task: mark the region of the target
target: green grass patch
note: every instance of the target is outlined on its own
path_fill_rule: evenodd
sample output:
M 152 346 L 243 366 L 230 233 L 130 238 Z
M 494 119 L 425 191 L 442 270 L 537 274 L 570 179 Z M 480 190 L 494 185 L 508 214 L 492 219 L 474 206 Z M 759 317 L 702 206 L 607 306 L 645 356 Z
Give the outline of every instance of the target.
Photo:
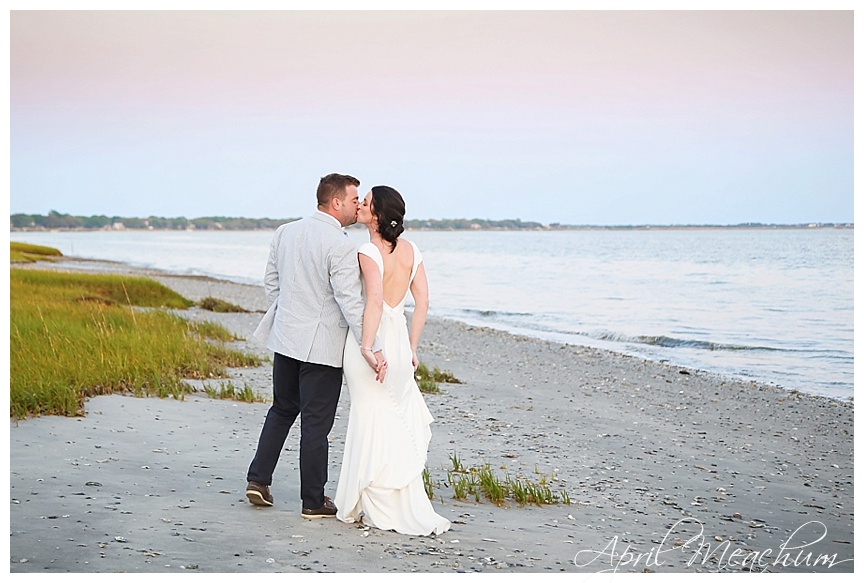
M 197 332 L 201 336 L 222 342 L 230 342 L 240 340 L 243 338 L 237 336 L 219 324 L 208 321 L 196 321 L 195 324 Z
M 427 496 L 430 500 L 434 498 L 434 492 L 435 484 L 432 482 L 430 473 L 428 467 L 423 469 L 422 475 L 424 486 L 425 491 Z
M 448 472 L 448 482 L 454 490 L 454 498 L 458 500 L 466 500 L 469 496 L 474 498 L 476 502 L 480 502 L 480 485 L 476 473 L 472 472 L 463 474 Z
M 555 477 L 548 478 L 535 468 L 535 473 L 540 477 L 533 480 L 525 476 L 512 477 L 505 473 L 504 477 L 496 475 L 489 464 L 467 468 L 455 453 L 450 456 L 452 468 L 447 471 L 447 480 L 453 490 L 455 500 L 465 500 L 472 498 L 479 503 L 483 498 L 503 507 L 509 498 L 521 506 L 529 504 L 541 505 L 548 504 L 572 504 L 569 495 L 565 490 L 553 491 L 551 484 Z
M 239 306 L 217 298 L 211 297 L 206 297 L 199 301 L 198 305 L 203 309 L 219 313 L 247 313 L 247 310 Z
M 449 456 L 452 466 L 452 471 L 459 473 L 468 473 L 468 471 L 465 467 L 464 464 L 455 451 L 454 453 Z
M 204 386 L 204 390 L 209 397 L 217 399 L 228 399 L 251 403 L 256 402 L 265 402 L 268 400 L 257 394 L 249 385 L 245 383 L 242 389 L 234 386 L 233 382 L 230 381 L 226 382 L 220 382 L 218 389 L 214 388 L 208 384 Z
M 189 388 L 181 379 L 224 377 L 226 367 L 257 366 L 261 359 L 228 348 L 222 342 L 233 340 L 234 336 L 222 327 L 211 323 L 191 321 L 162 309 L 141 308 L 185 308 L 193 303 L 164 286 L 145 278 L 10 269 L 10 413 L 13 418 L 44 414 L 74 416 L 83 414 L 84 399 L 92 396 L 117 392 L 182 398 Z
M 114 275 L 73 273 L 48 271 L 12 269 L 10 272 L 12 281 L 16 281 L 37 293 L 41 298 L 52 301 L 91 302 L 115 305 L 134 306 L 145 307 L 187 308 L 195 304 L 162 284 L 146 278 Z
M 40 260 L 53 260 L 57 257 L 63 256 L 61 252 L 54 248 L 17 242 L 10 242 L 10 262 L 31 263 Z
M 446 371 L 442 371 L 437 367 L 430 371 L 427 365 L 421 362 L 418 366 L 415 372 L 415 379 L 421 392 L 428 393 L 438 393 L 440 390 L 439 383 L 462 384 L 452 373 Z
M 50 247 L 24 243 L 20 242 L 10 242 L 10 250 L 33 255 L 52 256 L 62 256 L 62 253 L 57 249 Z
M 10 251 L 10 263 L 32 263 L 38 260 L 36 256 L 34 256 L 16 251 Z

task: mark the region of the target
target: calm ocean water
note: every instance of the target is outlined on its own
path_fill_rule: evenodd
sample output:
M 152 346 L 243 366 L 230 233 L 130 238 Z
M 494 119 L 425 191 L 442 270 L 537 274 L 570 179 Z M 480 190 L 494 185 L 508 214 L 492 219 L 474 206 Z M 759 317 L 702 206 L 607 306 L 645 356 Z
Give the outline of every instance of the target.
M 416 242 L 424 254 L 430 285 L 433 315 L 566 343 L 587 345 L 841 399 L 853 397 L 853 230 L 706 230 L 510 232 L 409 232 L 404 236 Z M 11 233 L 12 240 L 55 246 L 67 255 L 122 261 L 181 273 L 206 275 L 246 283 L 261 284 L 272 232 L 101 232 Z M 350 235 L 358 244 L 367 239 L 365 231 L 351 229 Z

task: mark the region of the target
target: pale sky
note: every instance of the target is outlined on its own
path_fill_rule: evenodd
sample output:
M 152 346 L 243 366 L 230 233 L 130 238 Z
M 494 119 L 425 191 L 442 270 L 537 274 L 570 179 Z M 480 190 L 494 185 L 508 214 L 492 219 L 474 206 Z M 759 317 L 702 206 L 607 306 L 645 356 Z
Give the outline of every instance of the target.
M 506 218 L 572 224 L 699 224 L 853 222 L 853 11 L 594 11 L 441 11 L 437 12 L 257 11 L 12 11 L 11 18 L 10 212 L 47 214 L 51 210 L 78 215 L 295 217 L 310 214 L 319 177 L 330 172 L 350 173 L 361 180 L 361 195 L 377 184 L 390 184 L 405 196 L 409 218 Z

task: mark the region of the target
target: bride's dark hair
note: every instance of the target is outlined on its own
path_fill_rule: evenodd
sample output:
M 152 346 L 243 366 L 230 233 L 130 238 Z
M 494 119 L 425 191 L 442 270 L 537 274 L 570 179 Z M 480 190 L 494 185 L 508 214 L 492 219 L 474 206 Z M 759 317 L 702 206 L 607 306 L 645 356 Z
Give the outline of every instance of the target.
M 390 243 L 392 253 L 395 248 L 398 237 L 404 230 L 403 222 L 405 211 L 405 206 L 403 198 L 393 187 L 383 186 L 376 186 L 371 189 L 372 195 L 371 211 L 378 221 L 378 231 L 382 239 Z

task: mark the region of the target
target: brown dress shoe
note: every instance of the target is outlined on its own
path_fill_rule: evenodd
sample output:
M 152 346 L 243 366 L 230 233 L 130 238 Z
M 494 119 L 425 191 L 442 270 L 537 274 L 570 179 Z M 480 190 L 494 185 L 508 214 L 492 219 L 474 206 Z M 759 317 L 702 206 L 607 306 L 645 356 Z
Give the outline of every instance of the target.
M 270 493 L 269 487 L 253 481 L 247 482 L 246 495 L 247 497 L 252 504 L 260 506 L 273 506 L 273 498 Z
M 310 509 L 302 508 L 301 515 L 305 518 L 310 518 L 308 519 L 316 518 L 333 517 L 337 514 L 337 509 L 330 497 L 325 496 L 324 505 L 316 509 Z

